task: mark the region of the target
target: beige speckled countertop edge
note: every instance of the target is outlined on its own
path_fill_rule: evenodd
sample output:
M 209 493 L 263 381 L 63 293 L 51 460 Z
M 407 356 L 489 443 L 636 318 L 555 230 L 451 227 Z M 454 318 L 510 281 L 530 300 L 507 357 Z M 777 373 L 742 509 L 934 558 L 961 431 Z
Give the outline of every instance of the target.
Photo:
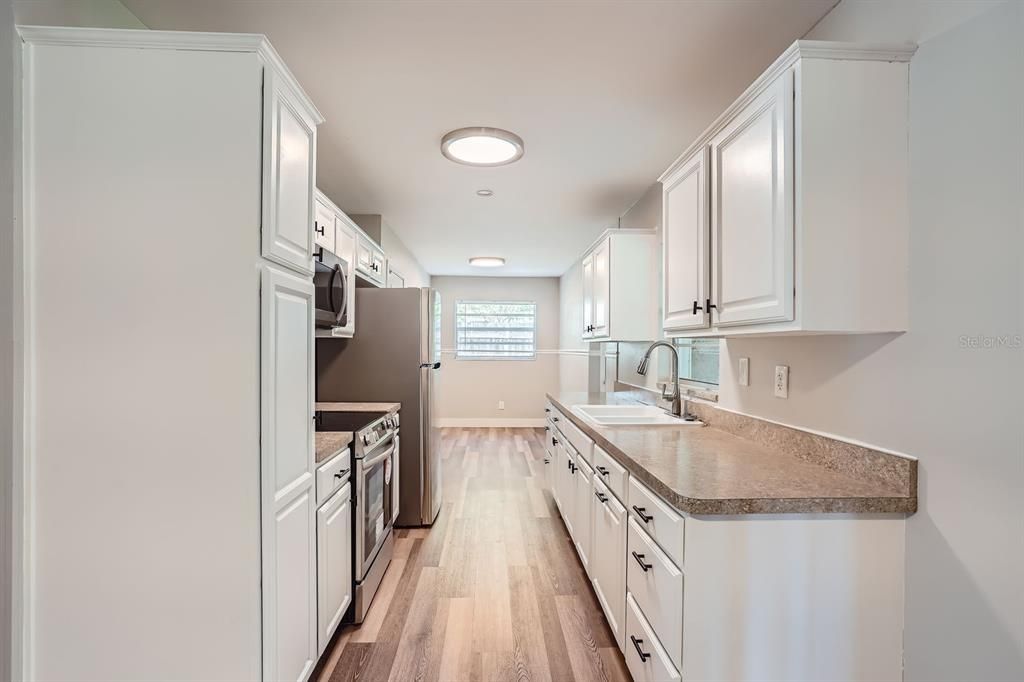
M 620 463 L 635 477 L 681 512 L 696 515 L 721 515 L 810 513 L 907 514 L 914 513 L 917 508 L 917 496 L 902 496 L 854 497 L 749 498 L 738 499 L 722 498 L 696 498 L 686 496 L 674 490 L 602 435 L 590 424 L 578 415 L 556 395 L 547 392 L 547 398 L 575 425 Z M 683 428 L 712 428 L 708 427 L 678 427 Z
M 328 432 L 315 432 L 315 464 L 320 465 L 328 461 L 341 451 L 347 448 L 352 442 L 354 438 L 353 432 L 349 431 L 332 431 Z

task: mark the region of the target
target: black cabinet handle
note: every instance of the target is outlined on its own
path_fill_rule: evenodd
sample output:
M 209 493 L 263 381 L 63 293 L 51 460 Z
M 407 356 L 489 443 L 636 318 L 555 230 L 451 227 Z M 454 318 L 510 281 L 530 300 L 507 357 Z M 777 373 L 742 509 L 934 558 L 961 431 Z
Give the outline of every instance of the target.
M 545 431 L 550 431 L 550 427 L 546 426 L 544 428 Z
M 692 314 L 696 315 L 698 310 L 703 310 L 703 308 L 702 307 L 698 305 L 698 301 L 694 300 L 693 303 L 693 309 Z
M 553 445 L 557 445 L 559 442 L 556 438 L 552 438 L 552 443 Z
M 602 466 L 598 465 L 594 467 L 598 472 L 600 474 L 603 476 L 608 476 L 609 474 L 609 470 Z
M 576 465 L 571 461 L 568 462 L 569 469 L 571 473 L 575 473 L 577 469 Z
M 315 221 L 314 224 L 316 234 L 325 235 L 325 228 Z
M 550 413 L 551 410 L 549 408 L 545 408 L 544 411 L 546 413 Z
M 635 505 L 632 505 L 632 509 L 636 512 L 644 523 L 648 523 L 655 518 L 646 514 L 646 507 L 639 507 Z
M 552 420 L 554 422 L 558 422 L 559 420 L 559 418 L 557 417 L 553 417 Z
M 598 491 L 595 491 L 595 496 L 600 502 L 605 503 L 607 502 L 607 496 Z
M 644 652 L 641 647 L 643 640 L 631 635 L 630 638 L 642 662 L 644 662 L 651 657 L 651 654 Z
M 339 472 L 334 474 L 334 478 L 339 479 L 343 478 L 344 476 L 344 472 Z
M 705 308 L 709 315 L 712 309 L 717 309 L 717 305 L 711 303 L 710 299 L 708 298 L 705 303 Z
M 543 462 L 546 464 L 548 464 L 550 463 L 550 459 L 548 458 L 544 458 Z
M 644 572 L 648 572 L 654 566 L 650 564 L 646 564 L 643 560 L 645 556 L 644 554 L 639 554 L 635 551 L 632 551 L 631 553 L 633 557 L 637 562 Z

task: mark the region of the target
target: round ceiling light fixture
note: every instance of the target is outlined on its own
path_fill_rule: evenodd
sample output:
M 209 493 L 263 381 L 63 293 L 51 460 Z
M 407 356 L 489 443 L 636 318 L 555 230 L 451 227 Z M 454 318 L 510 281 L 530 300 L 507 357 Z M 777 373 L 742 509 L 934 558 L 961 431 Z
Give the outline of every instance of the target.
M 441 153 L 450 160 L 462 164 L 477 166 L 499 166 L 514 162 L 523 156 L 525 150 L 523 140 L 513 133 L 502 129 L 487 127 L 466 127 L 449 132 L 441 139 Z
M 473 257 L 469 259 L 470 265 L 478 267 L 500 267 L 505 265 L 505 259 L 501 257 L 494 257 L 489 256 L 485 257 Z
M 489 189 L 480 189 L 476 191 L 477 195 L 481 197 L 489 197 L 493 196 L 493 191 Z

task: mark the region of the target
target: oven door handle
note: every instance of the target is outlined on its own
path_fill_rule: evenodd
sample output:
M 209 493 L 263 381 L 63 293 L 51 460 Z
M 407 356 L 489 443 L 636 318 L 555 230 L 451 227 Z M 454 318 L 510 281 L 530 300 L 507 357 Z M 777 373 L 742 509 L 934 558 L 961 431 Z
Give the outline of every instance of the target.
M 392 441 L 392 445 L 384 452 L 379 455 L 375 456 L 371 459 L 365 459 L 361 460 L 361 469 L 365 470 L 375 465 L 382 460 L 391 456 L 394 452 L 396 448 L 395 444 Z

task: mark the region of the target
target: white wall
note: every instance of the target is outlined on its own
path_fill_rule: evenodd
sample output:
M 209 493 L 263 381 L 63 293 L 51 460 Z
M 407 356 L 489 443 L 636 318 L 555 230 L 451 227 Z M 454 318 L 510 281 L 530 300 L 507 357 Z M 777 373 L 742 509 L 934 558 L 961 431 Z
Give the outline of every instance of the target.
M 558 391 L 559 382 L 558 356 L 559 322 L 559 282 L 558 278 L 434 276 L 430 284 L 440 292 L 442 299 L 442 332 L 443 368 L 439 379 L 438 400 L 438 414 L 444 425 L 543 425 L 543 409 L 546 392 Z M 531 301 L 537 302 L 537 357 L 533 360 L 457 360 L 454 355 L 455 339 L 454 305 L 457 300 Z M 505 401 L 505 410 L 498 410 L 497 404 L 499 400 Z
M 389 268 L 393 269 L 404 278 L 406 287 L 425 287 L 430 286 L 431 278 L 405 244 L 397 235 L 386 221 L 382 223 L 381 236 L 381 246 L 387 255 Z
M 962 336 L 1020 336 L 1024 314 L 1022 207 L 1024 200 L 1024 12 L 1020 3 L 855 2 L 844 0 L 807 37 L 856 41 L 922 41 L 910 67 L 911 330 L 903 335 L 729 340 L 723 346 L 720 402 L 727 408 L 904 452 L 920 458 L 920 510 L 908 521 L 905 650 L 906 680 L 1024 680 L 1024 431 L 1021 420 L 1024 350 L 1021 345 L 983 349 L 964 347 Z M 770 377 L 775 364 L 791 366 L 789 400 L 772 398 Z M 735 383 L 738 357 L 750 357 L 750 387 Z
M 14 55 L 15 36 L 13 7 L 9 0 L 1 0 L 0 5 L 0 227 L 0 333 L 0 404 L 3 408 L 0 412 L 0 558 L 0 627 L 0 679 L 7 679 L 11 672 L 12 559 L 14 546 L 12 536 L 13 489 L 12 484 L 13 413 L 11 409 L 14 387 L 13 267 L 13 241 L 16 204 L 14 178 L 16 158 L 14 140 L 16 117 L 14 85 L 15 62 Z
M 46 25 L 115 28 L 132 28 L 143 29 L 147 27 L 118 0 L 15 0 L 14 5 L 16 23 L 27 25 Z

